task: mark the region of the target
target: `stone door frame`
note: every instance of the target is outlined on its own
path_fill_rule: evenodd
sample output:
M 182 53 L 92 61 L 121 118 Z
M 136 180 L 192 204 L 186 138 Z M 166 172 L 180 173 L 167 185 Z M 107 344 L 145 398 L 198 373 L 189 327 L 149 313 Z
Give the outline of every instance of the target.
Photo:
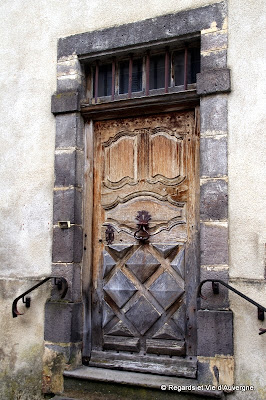
M 83 61 L 90 57 L 116 53 L 126 48 L 141 46 L 145 48 L 151 41 L 164 43 L 188 35 L 200 34 L 201 44 L 201 71 L 197 78 L 197 93 L 200 99 L 201 126 L 200 135 L 200 279 L 214 278 L 228 280 L 228 256 L 227 169 L 227 97 L 230 90 L 230 72 L 227 66 L 227 2 L 221 2 L 210 5 L 102 30 L 84 33 L 58 39 L 57 90 L 52 97 L 52 112 L 55 116 L 56 124 L 53 235 L 52 275 L 64 276 L 68 281 L 70 289 L 64 302 L 58 301 L 54 294 L 46 305 L 45 332 L 46 347 L 58 354 L 64 354 L 65 362 L 74 365 L 79 362 L 82 343 L 88 340 L 87 322 L 88 318 L 87 311 L 83 320 L 83 311 L 90 307 L 87 303 L 88 278 L 86 271 L 82 272 L 82 266 L 90 250 L 87 246 L 88 234 L 84 228 L 84 192 L 84 174 L 89 174 L 88 147 L 85 142 L 92 131 L 93 120 L 85 130 L 80 103 L 85 97 L 85 75 Z M 200 309 L 197 313 L 198 321 L 198 359 L 202 369 L 215 355 L 220 355 L 219 367 L 233 356 L 233 337 L 232 314 L 229 310 L 228 295 L 226 290 L 221 289 L 220 294 L 213 299 L 211 289 L 206 287 L 209 300 L 201 300 Z M 58 225 L 58 221 L 70 221 L 70 229 L 61 229 Z M 85 293 L 84 299 L 82 293 L 82 280 Z M 218 329 L 221 340 L 217 339 Z

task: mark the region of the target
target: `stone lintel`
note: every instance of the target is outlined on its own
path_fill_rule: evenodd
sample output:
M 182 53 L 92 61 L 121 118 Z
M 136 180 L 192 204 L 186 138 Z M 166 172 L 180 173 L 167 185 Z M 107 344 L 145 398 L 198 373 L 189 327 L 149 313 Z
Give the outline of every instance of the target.
M 150 45 L 150 42 L 163 41 L 176 38 L 183 35 L 195 33 L 199 33 L 203 30 L 208 30 L 215 24 L 217 29 L 222 29 L 227 13 L 225 2 L 217 3 L 189 10 L 182 11 L 178 13 L 161 16 L 119 26 L 117 26 L 101 30 L 74 35 L 59 39 L 58 44 L 58 59 L 75 54 L 79 56 L 84 56 L 92 54 L 113 52 L 116 49 L 122 49 L 126 47 L 144 45 Z

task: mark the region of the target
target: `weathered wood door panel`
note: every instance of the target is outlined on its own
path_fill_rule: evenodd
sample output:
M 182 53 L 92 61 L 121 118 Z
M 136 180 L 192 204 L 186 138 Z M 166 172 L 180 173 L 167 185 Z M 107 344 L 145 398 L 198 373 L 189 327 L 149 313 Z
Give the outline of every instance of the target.
M 195 120 L 195 110 L 143 117 L 96 122 L 94 127 L 95 145 L 94 179 L 93 251 L 92 330 L 92 351 L 90 361 L 91 365 L 172 375 L 195 377 L 196 371 L 196 362 L 193 356 L 195 345 L 194 309 L 195 305 L 192 293 L 196 282 L 197 216 L 196 201 L 198 138 Z M 137 229 L 137 213 L 144 210 L 150 214 L 148 232 L 150 236 L 148 241 L 139 241 L 134 236 Z M 106 234 L 106 230 L 111 230 L 111 237 Z

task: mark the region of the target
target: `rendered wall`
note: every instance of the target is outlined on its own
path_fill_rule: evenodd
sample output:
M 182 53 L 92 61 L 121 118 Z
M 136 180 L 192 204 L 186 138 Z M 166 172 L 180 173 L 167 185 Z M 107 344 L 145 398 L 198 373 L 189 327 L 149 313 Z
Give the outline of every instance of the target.
M 32 296 L 32 307 L 22 316 L 12 320 L 11 305 L 14 298 L 41 278 L 51 273 L 52 211 L 52 194 L 54 179 L 54 146 L 55 124 L 51 109 L 51 96 L 56 89 L 57 38 L 130 22 L 213 3 L 217 1 L 190 0 L 161 2 L 157 0 L 128 2 L 124 0 L 110 1 L 81 0 L 56 2 L 44 0 L 37 2 L 16 0 L 12 2 L 2 0 L 0 6 L 2 21 L 0 28 L 1 80 L 1 162 L 0 166 L 1 182 L 1 229 L 0 249 L 1 317 L 2 325 L 0 341 L 1 379 L 0 397 L 13 399 L 22 390 L 22 399 L 40 395 L 43 343 L 44 304 L 49 294 L 49 286 L 39 290 Z M 228 65 L 232 71 L 232 92 L 229 96 L 229 178 L 230 274 L 232 283 L 259 302 L 263 303 L 264 258 L 264 246 L 266 235 L 263 231 L 263 161 L 262 141 L 263 137 L 262 118 L 264 109 L 262 89 L 264 82 L 262 41 L 258 39 L 257 32 L 264 32 L 263 11 L 264 1 L 251 1 L 229 0 L 229 54 Z M 247 399 L 263 399 L 263 361 L 265 357 L 265 335 L 258 336 L 258 330 L 263 324 L 257 320 L 255 308 L 232 295 L 231 302 L 235 317 L 236 384 L 254 384 L 257 392 L 246 393 L 236 392 L 233 397 Z M 31 394 L 26 394 L 30 386 Z
M 229 140 L 229 223 L 230 275 L 232 285 L 259 303 L 265 306 L 266 301 L 265 268 L 266 219 L 265 206 L 265 126 L 266 122 L 265 113 L 265 54 L 266 46 L 265 35 L 261 34 L 265 29 L 265 19 L 266 5 L 263 0 L 255 1 L 229 0 L 229 30 L 228 67 L 232 69 L 232 91 L 229 97 L 228 110 Z M 265 327 L 265 320 L 263 323 L 257 319 L 257 308 L 232 293 L 230 297 L 231 308 L 234 313 L 234 326 L 236 382 L 246 385 L 255 385 L 256 392 L 235 393 L 235 398 L 248 399 L 262 399 L 266 397 L 265 361 L 266 357 L 265 334 L 258 336 L 259 328 Z

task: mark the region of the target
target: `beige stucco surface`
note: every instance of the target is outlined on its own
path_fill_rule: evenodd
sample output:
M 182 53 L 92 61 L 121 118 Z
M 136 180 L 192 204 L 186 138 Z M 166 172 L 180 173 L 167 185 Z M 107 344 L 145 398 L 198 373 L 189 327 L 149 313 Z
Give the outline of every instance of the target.
M 232 70 L 232 92 L 229 97 L 228 117 L 229 123 L 229 189 L 230 201 L 229 205 L 230 219 L 230 273 L 232 277 L 243 277 L 257 279 L 263 278 L 265 273 L 264 256 L 264 247 L 266 242 L 265 209 L 265 172 L 266 168 L 265 155 L 265 125 L 266 121 L 265 110 L 266 97 L 265 80 L 266 65 L 265 60 L 266 42 L 264 33 L 266 18 L 266 6 L 265 1 L 249 1 L 229 0 L 229 32 L 228 65 Z
M 26 315 L 13 320 L 11 316 L 11 305 L 14 297 L 35 283 L 31 278 L 38 278 L 49 274 L 51 270 L 52 202 L 55 124 L 50 109 L 51 96 L 56 89 L 56 56 L 57 38 L 134 21 L 217 2 L 198 0 L 170 0 L 163 2 L 156 0 L 137 0 L 130 2 L 123 0 L 62 0 L 58 2 L 43 0 L 38 1 L 2 0 L 0 4 L 0 56 L 1 60 L 0 87 L 1 130 L 0 191 L 1 212 L 0 237 L 0 277 L 2 288 L 2 313 L 4 332 L 0 337 L 1 365 L 4 374 L 18 374 L 22 370 L 32 376 L 38 387 L 40 377 L 38 372 L 33 376 L 31 370 L 40 371 L 43 341 L 43 307 L 48 291 L 44 289 L 33 297 L 33 304 Z M 265 194 L 264 171 L 265 137 L 264 126 L 265 94 L 263 90 L 265 78 L 265 43 L 262 38 L 265 25 L 265 2 L 261 0 L 229 0 L 229 48 L 228 65 L 232 72 L 232 92 L 229 96 L 228 112 L 229 122 L 229 196 L 230 256 L 230 274 L 232 278 L 260 279 L 256 284 L 235 279 L 231 282 L 248 295 L 265 304 L 265 290 L 262 282 L 264 274 L 266 233 L 265 228 Z M 257 319 L 255 307 L 248 306 L 241 300 L 232 295 L 231 302 L 235 318 L 236 383 L 257 385 L 256 394 L 236 392 L 234 397 L 244 399 L 263 399 L 263 386 L 265 382 L 261 371 L 265 370 L 265 335 L 258 336 L 258 328 L 264 325 Z M 27 358 L 25 354 L 34 354 L 32 359 Z
M 229 31 L 228 64 L 232 71 L 232 91 L 229 97 L 228 110 L 229 140 L 229 225 L 230 273 L 232 285 L 259 303 L 266 305 L 265 264 L 266 222 L 265 204 L 266 192 L 265 173 L 266 169 L 265 156 L 265 149 L 266 136 L 265 132 L 266 120 L 265 112 L 266 104 L 265 76 L 266 68 L 265 58 L 266 42 L 264 33 L 266 18 L 266 4 L 264 0 L 252 1 L 229 0 Z M 260 326 L 265 328 L 266 323 L 257 319 L 257 308 L 232 293 L 230 299 L 231 308 L 234 313 L 234 328 L 236 383 L 255 386 L 255 392 L 236 392 L 233 397 L 246 400 L 266 398 L 266 352 L 265 335 L 258 335 Z
M 26 309 L 20 300 L 18 310 L 25 315 L 13 319 L 11 311 L 12 300 L 37 282 L 33 280 L 26 281 L 21 279 L 3 281 L 1 278 L 0 283 L 0 313 L 1 317 L 0 340 L 0 399 L 7 400 L 35 400 L 39 399 L 41 395 L 42 379 L 42 355 L 44 346 L 43 343 L 43 331 L 44 311 L 42 305 L 47 297 L 47 289 L 43 287 L 37 292 L 31 294 L 31 309 Z

